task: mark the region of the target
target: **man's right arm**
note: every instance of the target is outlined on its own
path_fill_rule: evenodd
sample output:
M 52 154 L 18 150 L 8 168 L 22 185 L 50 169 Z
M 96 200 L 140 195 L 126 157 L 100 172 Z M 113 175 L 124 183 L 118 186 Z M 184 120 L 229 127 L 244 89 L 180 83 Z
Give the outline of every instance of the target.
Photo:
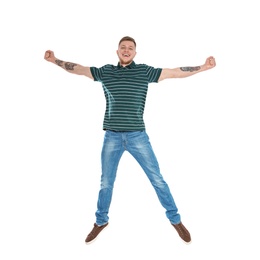
M 66 62 L 62 60 L 58 59 L 54 56 L 54 52 L 50 50 L 47 50 L 45 53 L 44 59 L 57 65 L 67 71 L 73 74 L 79 75 L 83 75 L 91 79 L 93 79 L 93 77 L 90 70 L 90 67 L 79 65 L 81 64 L 78 64 L 70 62 Z

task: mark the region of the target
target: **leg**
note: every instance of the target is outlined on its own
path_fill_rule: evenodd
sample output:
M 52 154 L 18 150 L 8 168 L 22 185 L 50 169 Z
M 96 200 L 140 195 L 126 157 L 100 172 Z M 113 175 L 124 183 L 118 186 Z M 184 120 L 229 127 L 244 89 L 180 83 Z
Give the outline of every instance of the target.
M 103 146 L 101 156 L 101 164 L 102 168 L 101 183 L 100 188 L 97 205 L 96 218 L 96 224 L 100 226 L 106 224 L 108 221 L 108 214 L 111 201 L 116 174 L 119 161 L 124 151 L 122 144 L 122 139 L 119 133 L 110 131 L 106 131 L 104 138 Z
M 138 162 L 146 174 L 154 188 L 161 204 L 166 210 L 166 215 L 172 224 L 178 224 L 181 220 L 176 205 L 169 188 L 162 175 L 161 176 L 159 165 L 149 140 L 149 138 L 145 131 L 140 131 L 142 132 L 137 132 L 129 134 L 127 145 L 127 149 L 133 156 Z

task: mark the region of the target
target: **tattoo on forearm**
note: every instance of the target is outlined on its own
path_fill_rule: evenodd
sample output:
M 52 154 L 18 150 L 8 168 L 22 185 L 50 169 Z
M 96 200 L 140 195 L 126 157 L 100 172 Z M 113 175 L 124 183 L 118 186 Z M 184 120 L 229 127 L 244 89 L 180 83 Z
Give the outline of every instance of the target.
M 65 69 L 68 70 L 74 70 L 74 67 L 78 65 L 77 64 L 68 62 L 66 62 L 65 65 Z
M 55 62 L 58 66 L 62 67 L 63 63 L 63 61 L 59 60 L 55 60 Z
M 200 70 L 202 68 L 199 66 L 195 66 L 197 67 L 180 67 L 180 68 L 182 71 L 186 71 L 191 72 Z
M 65 64 L 64 61 L 60 60 L 56 59 L 58 60 L 55 60 L 55 62 L 58 66 L 63 67 L 63 64 L 66 70 L 74 70 L 74 67 L 78 65 L 77 64 L 69 62 L 65 62 Z

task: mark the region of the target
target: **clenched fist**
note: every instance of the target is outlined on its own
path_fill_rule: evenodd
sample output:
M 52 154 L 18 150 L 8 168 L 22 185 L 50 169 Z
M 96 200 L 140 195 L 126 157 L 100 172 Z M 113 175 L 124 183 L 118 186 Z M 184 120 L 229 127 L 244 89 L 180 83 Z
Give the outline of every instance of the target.
M 213 68 L 216 66 L 215 58 L 212 56 L 211 56 L 207 58 L 205 64 L 206 65 L 208 69 Z
M 45 52 L 44 59 L 51 62 L 53 62 L 55 59 L 54 52 L 50 50 L 48 50 Z

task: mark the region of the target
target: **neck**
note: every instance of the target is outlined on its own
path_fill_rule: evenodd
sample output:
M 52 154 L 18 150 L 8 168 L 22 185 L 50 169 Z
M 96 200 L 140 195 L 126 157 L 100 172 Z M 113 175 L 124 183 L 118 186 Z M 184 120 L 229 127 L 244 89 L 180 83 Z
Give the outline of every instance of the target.
M 129 61 L 131 62 L 125 63 L 120 60 L 119 63 L 121 66 L 125 67 L 129 65 L 133 62 L 133 60 Z

